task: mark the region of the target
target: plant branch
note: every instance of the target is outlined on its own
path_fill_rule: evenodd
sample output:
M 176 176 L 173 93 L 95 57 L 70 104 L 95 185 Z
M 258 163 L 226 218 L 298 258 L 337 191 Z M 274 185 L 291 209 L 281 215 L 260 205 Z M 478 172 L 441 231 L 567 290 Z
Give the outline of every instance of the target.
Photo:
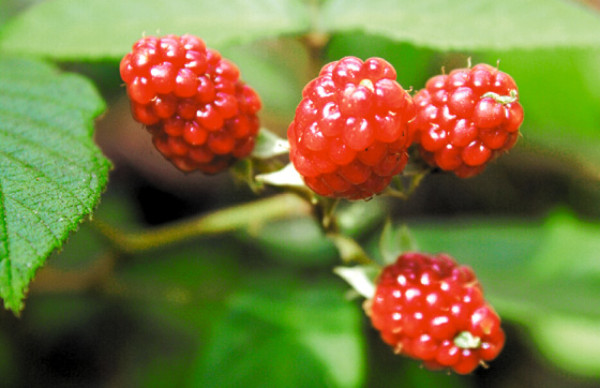
M 281 194 L 275 196 L 244 204 L 238 205 L 194 218 L 165 225 L 138 232 L 132 232 L 124 231 L 114 227 L 103 221 L 94 220 L 93 224 L 103 235 L 107 237 L 114 247 L 123 252 L 130 253 L 145 251 L 172 244 L 194 237 L 220 234 L 237 230 L 253 228 L 275 219 L 293 216 L 310 214 L 311 210 L 309 204 L 294 194 Z

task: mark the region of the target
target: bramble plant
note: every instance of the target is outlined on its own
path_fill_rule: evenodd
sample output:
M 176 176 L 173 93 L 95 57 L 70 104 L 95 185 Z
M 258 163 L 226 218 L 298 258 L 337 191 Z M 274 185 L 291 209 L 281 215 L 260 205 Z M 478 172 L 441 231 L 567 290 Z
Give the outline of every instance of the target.
M 308 386 L 312 387 L 407 386 L 596 386 L 600 372 L 600 285 L 598 281 L 600 162 L 597 108 L 600 104 L 600 15 L 588 2 L 553 0 L 451 3 L 443 1 L 270 0 L 210 2 L 118 0 L 0 0 L 0 296 L 6 309 L 0 317 L 0 372 L 8 386 Z
M 335 202 L 325 201 L 318 196 L 352 200 L 369 199 L 383 192 L 394 177 L 402 173 L 407 163 L 410 144 L 409 125 L 416 121 L 414 132 L 429 151 L 445 150 L 437 164 L 464 177 L 479 173 L 492 156 L 508 150 L 515 144 L 523 118 L 523 111 L 518 101 L 517 87 L 510 76 L 484 64 L 432 78 L 417 112 L 411 97 L 396 81 L 396 70 L 382 58 L 370 58 L 365 61 L 355 57 L 346 57 L 325 65 L 317 77 L 305 86 L 302 99 L 287 133 L 291 165 L 279 171 L 259 171 L 262 182 L 284 187 L 293 182 L 297 190 L 305 190 L 301 180 L 315 193 L 305 194 L 311 204 L 322 204 L 317 217 L 325 232 L 336 238 Z M 126 84 L 133 117 L 151 131 L 155 147 L 180 170 L 189 172 L 197 169 L 210 174 L 222 171 L 236 160 L 251 156 L 258 130 L 258 120 L 255 115 L 260 107 L 260 99 L 251 88 L 238 81 L 240 73 L 236 66 L 206 46 L 201 39 L 190 35 L 145 37 L 136 42 L 120 63 L 120 74 Z M 466 267 L 459 267 L 447 256 L 432 257 L 398 251 L 396 264 L 385 267 L 373 281 L 377 286 L 376 293 L 369 296 L 367 312 L 385 340 L 399 353 L 424 361 L 427 367 L 437 369 L 448 367 L 461 374 L 471 373 L 480 363 L 494 359 L 503 347 L 504 337 L 497 314 L 484 302 L 481 289 L 472 271 Z M 412 185 L 413 190 L 427 171 L 418 171 Z M 338 268 L 351 285 L 358 273 L 351 275 Z M 271 143 L 283 145 L 283 140 L 270 135 Z M 448 169 L 449 154 L 459 161 Z M 431 106 L 431 100 L 446 105 Z M 277 148 L 273 154 L 264 156 L 280 156 Z

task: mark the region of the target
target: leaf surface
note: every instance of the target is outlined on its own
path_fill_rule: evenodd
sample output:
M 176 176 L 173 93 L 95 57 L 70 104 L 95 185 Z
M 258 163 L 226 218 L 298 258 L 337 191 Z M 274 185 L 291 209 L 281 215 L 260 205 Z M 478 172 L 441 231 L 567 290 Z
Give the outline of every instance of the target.
M 587 10 L 583 6 L 559 0 L 463 0 L 450 3 L 445 0 L 374 0 L 370 1 L 350 0 L 332 0 L 325 3 L 322 9 L 319 26 L 325 31 L 336 32 L 357 30 L 419 45 L 442 50 L 477 50 L 500 49 L 504 50 L 523 48 L 527 49 L 557 47 L 600 47 L 600 16 Z
M 92 85 L 79 76 L 61 73 L 49 65 L 39 62 L 8 57 L 0 60 L 0 295 L 4 300 L 5 307 L 16 312 L 22 309 L 26 290 L 37 268 L 43 265 L 48 255 L 63 244 L 69 232 L 74 230 L 79 222 L 94 209 L 106 184 L 110 165 L 92 140 L 93 120 L 104 108 L 104 104 Z
M 222 47 L 227 45 L 250 42 L 259 39 L 305 31 L 309 25 L 305 8 L 300 0 L 263 0 L 253 1 L 237 0 L 215 1 L 159 0 L 54 0 L 43 2 L 26 10 L 6 26 L 0 38 L 0 49 L 8 51 L 42 56 L 65 60 L 96 59 L 120 59 L 142 35 L 190 33 L 203 38 L 210 47 Z

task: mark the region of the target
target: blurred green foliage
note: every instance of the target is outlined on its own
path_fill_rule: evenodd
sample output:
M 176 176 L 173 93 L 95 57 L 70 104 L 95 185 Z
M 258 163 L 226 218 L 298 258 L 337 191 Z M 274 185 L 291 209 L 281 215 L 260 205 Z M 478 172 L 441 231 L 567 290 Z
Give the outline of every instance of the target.
M 197 239 L 151 251 L 127 254 L 118 251 L 90 225 L 83 225 L 61 252 L 51 256 L 35 281 L 20 320 L 5 312 L 0 315 L 0 386 L 240 386 L 353 387 L 364 386 L 467 387 L 595 387 L 600 381 L 600 206 L 600 17 L 598 10 L 573 1 L 425 1 L 273 0 L 207 2 L 165 1 L 47 0 L 26 8 L 32 2 L 0 0 L 0 56 L 40 57 L 89 76 L 104 91 L 107 84 L 108 117 L 119 109 L 118 60 L 142 34 L 196 33 L 237 63 L 245 80 L 257 88 L 263 100 L 262 120 L 274 132 L 284 135 L 304 85 L 323 63 L 348 55 L 384 57 L 396 67 L 400 84 L 417 91 L 432 74 L 481 61 L 496 64 L 516 79 L 526 116 L 518 146 L 478 177 L 465 181 L 442 174 L 430 174 L 408 202 L 386 198 L 339 206 L 338 215 L 342 231 L 364 245 L 375 256 L 386 216 L 399 225 L 407 225 L 421 250 L 448 252 L 476 270 L 488 297 L 503 318 L 509 335 L 506 349 L 488 370 L 480 369 L 473 376 L 461 377 L 425 371 L 415 362 L 397 357 L 381 342 L 362 313 L 359 301 L 344 299 L 347 286 L 330 272 L 339 259 L 334 247 L 310 216 L 265 223 L 223 236 Z M 132 161 L 118 159 L 96 218 L 129 231 L 150 226 L 148 220 L 178 221 L 172 215 L 214 210 L 254 198 L 252 193 L 226 179 L 188 177 L 198 186 L 164 183 L 173 177 L 160 175 L 150 181 Z M 100 146 L 118 147 L 118 137 Z M 156 197 L 147 203 L 140 200 L 148 192 Z M 170 190 L 167 202 L 156 193 Z M 14 87 L 8 77 L 1 87 Z M 81 104 L 92 100 L 79 94 Z

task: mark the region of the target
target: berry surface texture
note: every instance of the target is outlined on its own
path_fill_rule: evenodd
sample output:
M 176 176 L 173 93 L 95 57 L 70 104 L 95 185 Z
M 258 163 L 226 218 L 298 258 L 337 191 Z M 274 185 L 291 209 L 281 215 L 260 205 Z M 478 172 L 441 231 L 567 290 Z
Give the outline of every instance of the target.
M 470 267 L 457 264 L 453 258 L 445 254 L 434 255 L 410 252 L 402 254 L 395 263 L 385 267 L 380 275 L 374 298 L 365 301 L 365 310 L 370 317 L 373 325 L 380 333 L 383 340 L 394 348 L 395 352 L 424 362 L 425 366 L 430 369 L 442 369 L 449 368 L 460 374 L 467 374 L 497 357 L 504 345 L 505 335 L 500 325 L 500 318 L 493 309 L 484 299 L 481 286 Z
M 422 157 L 431 165 L 446 171 L 450 171 L 462 178 L 472 177 L 483 171 L 488 162 L 513 147 L 519 136 L 519 129 L 523 120 L 523 109 L 518 100 L 518 89 L 512 77 L 496 68 L 486 64 L 479 64 L 470 68 L 456 69 L 447 74 L 434 76 L 428 80 L 425 88 L 417 92 L 414 98 L 417 114 L 410 126 L 411 136 L 418 143 Z
M 367 199 L 383 191 L 389 184 L 393 176 L 403 171 L 408 159 L 408 123 L 413 117 L 415 111 L 411 97 L 396 80 L 396 70 L 382 58 L 370 58 L 364 61 L 355 57 L 346 57 L 324 66 L 317 77 L 305 86 L 293 121 L 289 126 L 287 135 L 290 145 L 290 160 L 310 188 L 319 195 L 336 198 L 357 199 Z
M 249 155 L 253 149 L 260 124 L 257 115 L 261 107 L 261 102 L 256 92 L 240 80 L 240 72 L 236 65 L 224 58 L 215 50 L 207 48 L 203 40 L 191 35 L 168 35 L 163 37 L 145 37 L 136 42 L 120 63 L 120 74 L 126 85 L 134 119 L 145 125 L 152 136 L 153 143 L 160 153 L 182 171 L 189 172 L 198 170 L 208 174 L 213 174 L 224 170 L 236 161 Z

